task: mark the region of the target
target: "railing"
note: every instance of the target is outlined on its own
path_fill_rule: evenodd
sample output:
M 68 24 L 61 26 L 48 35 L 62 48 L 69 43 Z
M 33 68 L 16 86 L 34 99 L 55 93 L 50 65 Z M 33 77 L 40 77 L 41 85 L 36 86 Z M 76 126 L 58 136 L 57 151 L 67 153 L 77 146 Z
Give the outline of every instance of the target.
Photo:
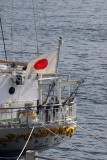
M 58 159 L 55 158 L 55 159 L 48 157 L 40 156 L 38 155 L 38 151 L 32 150 L 27 150 L 26 153 L 26 160 L 38 160 L 38 158 L 48 160 L 60 160 Z
M 74 113 L 74 108 L 76 108 L 76 105 L 71 105 L 73 106 L 62 107 L 62 108 L 58 106 L 54 107 L 56 106 L 50 107 L 52 108 L 46 107 L 47 108 L 40 111 L 41 113 L 39 115 L 40 117 L 39 118 L 42 122 L 43 123 L 48 123 L 46 124 L 50 123 L 52 124 L 55 123 L 60 124 L 64 123 L 63 124 L 67 123 L 71 123 L 72 119 L 73 121 L 76 115 L 74 115 L 75 111 Z
M 33 125 L 44 124 L 63 124 L 68 123 L 68 124 L 75 120 L 76 116 L 76 107 L 75 102 L 73 105 L 69 106 L 62 107 L 58 105 L 48 106 L 48 105 L 41 108 L 31 107 L 26 108 L 24 107 L 21 109 L 17 108 L 0 108 L 0 127 L 25 127 Z

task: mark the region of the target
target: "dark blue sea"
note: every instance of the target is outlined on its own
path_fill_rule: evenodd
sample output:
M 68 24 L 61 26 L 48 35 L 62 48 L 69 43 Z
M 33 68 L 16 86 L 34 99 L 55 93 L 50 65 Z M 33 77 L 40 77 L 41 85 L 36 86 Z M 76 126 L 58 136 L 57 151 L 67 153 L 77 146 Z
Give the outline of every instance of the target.
M 64 73 L 70 73 L 72 77 L 78 79 L 85 78 L 85 83 L 81 87 L 78 92 L 76 100 L 77 102 L 77 123 L 81 126 L 105 140 L 107 141 L 107 0 L 39 0 L 0 0 L 0 15 L 2 19 L 2 23 L 8 60 L 29 61 L 33 57 L 37 55 L 37 49 L 41 53 L 46 53 L 56 49 L 58 46 L 58 39 L 60 36 L 63 37 L 63 44 L 61 48 L 59 63 L 59 72 Z M 85 151 L 92 156 L 99 160 L 107 160 L 107 145 L 95 139 L 91 136 L 77 127 L 76 132 L 70 140 L 72 145 L 76 146 Z M 58 158 L 62 160 L 88 160 L 93 159 L 65 143 L 53 149 L 50 149 L 39 154 L 41 156 L 49 157 L 54 158 Z M 1 30 L 0 31 L 0 59 L 5 59 L 5 55 L 3 45 Z M 10 35 L 11 33 L 11 29 L 13 33 L 13 41 Z

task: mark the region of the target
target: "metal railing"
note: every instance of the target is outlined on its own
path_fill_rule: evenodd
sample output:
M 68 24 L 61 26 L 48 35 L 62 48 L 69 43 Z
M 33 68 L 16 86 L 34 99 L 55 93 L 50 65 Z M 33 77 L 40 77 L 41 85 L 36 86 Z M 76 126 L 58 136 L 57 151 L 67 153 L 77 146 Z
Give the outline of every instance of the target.
M 24 108 L 26 107 L 20 108 L 0 108 L 0 127 L 26 127 L 32 125 L 37 125 L 41 123 L 42 124 L 63 124 L 68 123 L 68 124 L 72 122 L 76 117 L 76 105 L 74 102 L 74 104 L 70 106 L 62 107 L 58 105 L 48 106 L 48 105 L 37 109 L 37 107 L 32 107 Z

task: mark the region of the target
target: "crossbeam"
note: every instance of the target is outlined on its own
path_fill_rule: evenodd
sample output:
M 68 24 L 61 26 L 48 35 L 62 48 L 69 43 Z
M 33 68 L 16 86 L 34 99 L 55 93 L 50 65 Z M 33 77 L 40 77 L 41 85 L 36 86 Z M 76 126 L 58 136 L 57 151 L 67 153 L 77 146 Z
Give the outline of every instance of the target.
M 0 64 L 12 64 L 16 66 L 27 66 L 28 63 L 22 62 L 12 61 L 0 60 Z

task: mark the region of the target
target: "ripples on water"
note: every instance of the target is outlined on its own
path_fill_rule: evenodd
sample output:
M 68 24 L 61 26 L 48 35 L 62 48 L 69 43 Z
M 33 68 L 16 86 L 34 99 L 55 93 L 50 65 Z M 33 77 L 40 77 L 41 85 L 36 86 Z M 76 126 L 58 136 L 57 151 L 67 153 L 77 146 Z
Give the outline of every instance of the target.
M 59 66 L 59 71 L 71 73 L 72 77 L 82 78 L 86 78 L 84 85 L 80 88 L 77 97 L 77 113 L 78 123 L 85 128 L 104 139 L 107 140 L 107 0 L 71 0 L 54 1 L 46 0 L 43 4 L 41 0 L 36 1 L 36 17 L 37 35 L 39 47 L 40 52 L 44 53 L 50 50 L 57 48 L 57 44 L 58 36 L 62 36 L 64 38 L 64 42 L 61 50 Z M 36 50 L 36 41 L 34 27 L 35 29 L 34 23 L 32 5 L 31 1 L 23 0 L 14 0 L 13 7 L 13 11 L 14 15 L 13 20 L 13 32 L 14 36 L 13 47 L 14 58 L 21 61 L 23 56 L 23 61 L 29 60 L 29 57 L 35 56 Z M 96 140 L 89 136 L 78 128 L 70 141 L 72 144 L 86 151 L 91 155 L 100 160 L 107 160 L 107 152 L 106 145 Z M 40 155 L 69 160 L 77 160 L 90 159 L 90 158 L 78 151 L 74 149 L 66 144 L 62 144 L 56 148 L 40 153 Z M 7 52 L 12 58 L 10 45 L 11 43 L 10 33 L 11 29 L 11 12 L 12 14 L 11 5 L 11 1 L 5 0 L 1 0 L 0 5 L 2 12 L 2 19 L 6 44 Z M 1 59 L 4 59 L 4 54 L 1 35 L 0 37 L 0 53 Z M 21 41 L 22 39 L 22 53 L 21 50 Z M 23 28 L 21 33 L 19 28 Z

